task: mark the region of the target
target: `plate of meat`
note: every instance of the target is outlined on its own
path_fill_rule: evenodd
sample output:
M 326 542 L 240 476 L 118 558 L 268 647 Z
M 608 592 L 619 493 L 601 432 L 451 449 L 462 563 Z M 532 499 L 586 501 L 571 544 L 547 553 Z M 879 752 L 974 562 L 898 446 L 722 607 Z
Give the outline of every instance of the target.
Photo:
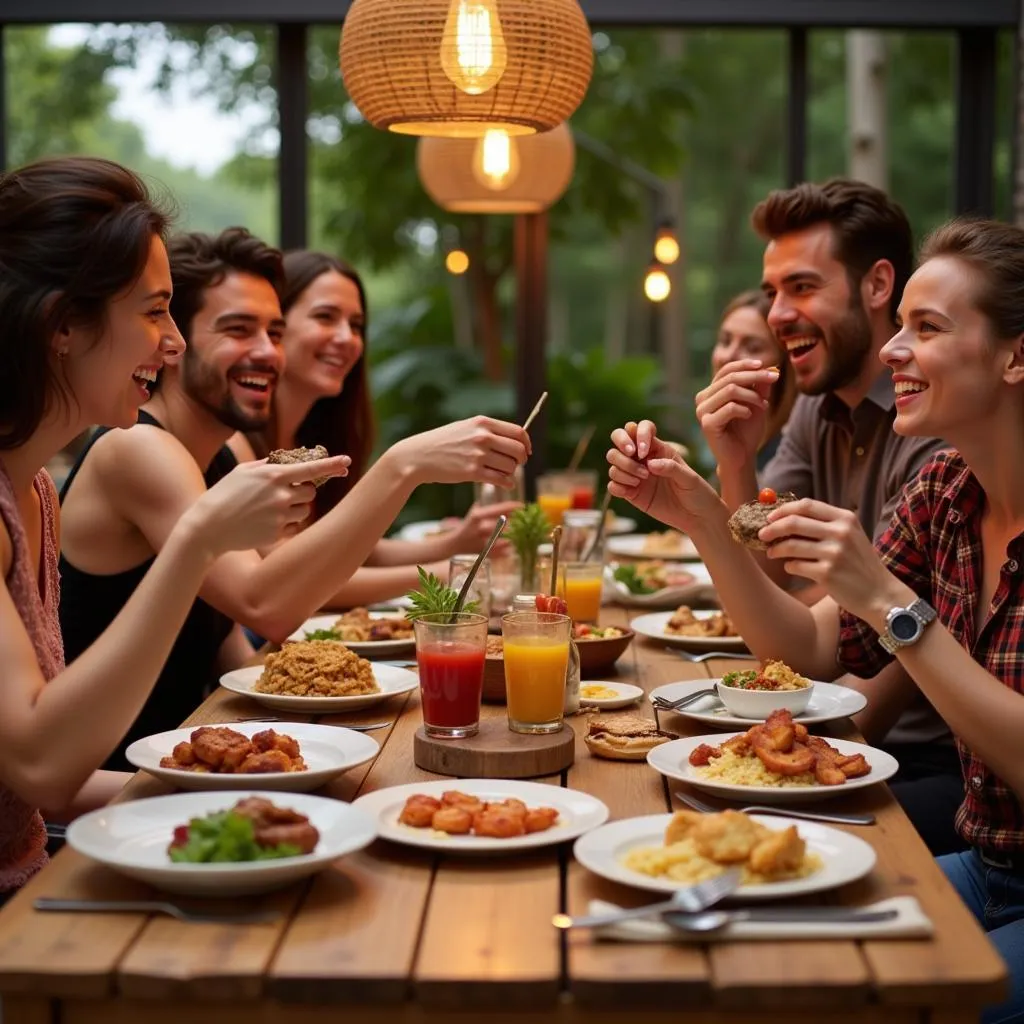
M 172 893 L 200 896 L 235 896 L 267 892 L 318 872 L 341 856 L 367 846 L 376 836 L 374 821 L 363 812 L 342 801 L 305 794 L 288 794 L 283 800 L 278 793 L 253 790 L 239 793 L 207 792 L 180 793 L 108 805 L 74 820 L 67 828 L 67 842 L 74 850 L 120 873 Z
M 248 789 L 258 785 L 265 790 L 303 792 L 314 790 L 340 774 L 375 757 L 380 747 L 372 737 L 343 727 L 297 723 L 280 723 L 275 730 L 264 723 L 240 723 L 173 730 L 137 740 L 127 748 L 126 757 L 129 763 L 182 790 L 225 790 Z
M 672 645 L 692 650 L 711 650 L 731 652 L 746 652 L 748 648 L 744 640 L 738 634 L 731 620 L 725 612 L 714 610 L 696 610 L 685 604 L 681 604 L 672 612 L 655 612 L 639 616 L 631 621 L 630 626 L 640 635 Z
M 379 836 L 398 843 L 449 853 L 468 854 L 507 852 L 552 845 L 575 838 L 607 821 L 610 812 L 605 804 L 589 794 L 555 785 L 513 780 L 485 779 L 455 779 L 402 785 L 375 791 L 358 798 L 352 805 L 367 812 L 375 822 Z
M 342 614 L 329 614 L 315 616 L 307 620 L 287 638 L 292 641 L 317 640 L 333 640 L 344 644 L 348 649 L 365 656 L 386 656 L 412 652 L 415 647 L 413 622 L 402 613 L 393 613 L 373 611 L 361 607 L 352 609 Z

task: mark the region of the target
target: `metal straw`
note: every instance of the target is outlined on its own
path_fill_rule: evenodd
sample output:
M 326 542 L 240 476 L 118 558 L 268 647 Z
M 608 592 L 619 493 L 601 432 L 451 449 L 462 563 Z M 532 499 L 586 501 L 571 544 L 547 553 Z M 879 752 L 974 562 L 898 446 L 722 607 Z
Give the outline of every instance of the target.
M 587 562 L 598 548 L 601 542 L 606 526 L 612 496 L 609 491 L 606 491 L 601 508 L 602 515 L 596 531 L 591 543 L 588 547 L 581 555 L 581 561 Z
M 455 606 L 449 621 L 454 622 L 456 615 L 460 613 L 463 608 L 471 586 L 483 561 L 487 556 L 507 523 L 506 515 L 499 515 L 496 521 L 494 529 L 487 543 L 476 559 L 468 574 L 458 595 Z

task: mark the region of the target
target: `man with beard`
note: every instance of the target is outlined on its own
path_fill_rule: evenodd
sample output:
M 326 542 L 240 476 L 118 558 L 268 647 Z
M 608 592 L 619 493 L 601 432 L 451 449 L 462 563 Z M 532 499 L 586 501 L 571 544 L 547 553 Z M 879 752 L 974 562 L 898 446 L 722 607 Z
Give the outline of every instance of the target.
M 716 461 L 723 499 L 731 509 L 757 498 L 760 485 L 854 510 L 868 535 L 875 538 L 887 527 L 902 488 L 941 444 L 936 440 L 895 435 L 895 392 L 891 374 L 879 359 L 880 348 L 896 333 L 895 313 L 913 266 L 912 233 L 904 211 L 881 190 L 855 180 L 833 179 L 820 185 L 808 183 L 771 193 L 752 213 L 753 226 L 767 242 L 763 260 L 762 287 L 771 304 L 767 320 L 787 354 L 800 392 L 776 455 L 756 478 L 756 454 L 777 372 L 752 359 L 726 364 L 697 398 L 697 418 Z M 869 707 L 855 719 L 863 734 L 897 756 L 902 768 L 892 789 L 935 854 L 964 848 L 952 822 L 962 798 L 961 772 L 948 729 L 896 662 L 871 681 L 844 676 L 842 683 L 867 695 Z M 761 558 L 761 565 L 783 586 L 792 580 L 779 562 Z M 810 604 L 821 595 L 816 587 L 800 592 Z
M 284 328 L 277 289 L 282 279 L 281 254 L 239 227 L 215 237 L 195 233 L 172 239 L 168 247 L 173 285 L 170 313 L 188 345 L 179 362 L 169 362 L 134 428 L 99 432 L 83 452 L 69 476 L 62 495 L 61 622 L 67 660 L 72 661 L 100 635 L 127 600 L 184 511 L 236 463 L 225 443 L 237 431 L 261 430 L 268 420 L 275 385 L 284 365 L 280 339 Z M 479 480 L 511 487 L 515 468 L 528 457 L 529 438 L 519 425 L 478 417 L 402 440 L 387 450 L 341 503 L 317 521 L 262 557 L 257 551 L 233 552 L 215 561 L 150 698 L 106 768 L 127 768 L 123 750 L 136 738 L 178 727 L 222 672 L 237 667 L 254 654 L 238 623 L 279 643 L 335 593 L 339 585 L 360 566 L 419 483 Z

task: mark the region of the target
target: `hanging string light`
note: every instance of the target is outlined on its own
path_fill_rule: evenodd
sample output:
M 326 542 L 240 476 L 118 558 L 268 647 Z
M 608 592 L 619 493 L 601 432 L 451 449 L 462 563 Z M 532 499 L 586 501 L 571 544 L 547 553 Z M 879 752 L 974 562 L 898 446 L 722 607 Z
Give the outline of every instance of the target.
M 665 301 L 671 293 L 671 281 L 663 266 L 655 260 L 649 267 L 644 280 L 644 293 L 650 302 L 659 303 Z

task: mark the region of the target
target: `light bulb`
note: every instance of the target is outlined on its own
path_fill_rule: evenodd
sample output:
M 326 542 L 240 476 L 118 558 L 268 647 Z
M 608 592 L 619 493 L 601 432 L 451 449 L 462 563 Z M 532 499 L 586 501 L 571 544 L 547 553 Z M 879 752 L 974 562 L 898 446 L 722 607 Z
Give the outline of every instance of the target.
M 513 184 L 519 175 L 520 165 L 518 147 L 514 140 L 503 129 L 490 129 L 480 138 L 475 147 L 472 162 L 472 172 L 481 185 L 493 191 L 503 191 Z
M 671 283 L 667 273 L 662 267 L 655 265 L 649 269 L 644 282 L 644 291 L 646 296 L 650 301 L 659 303 L 667 299 L 671 292 Z
M 453 249 L 446 255 L 445 265 L 448 272 L 454 275 L 459 275 L 463 274 L 468 270 L 470 262 L 467 253 L 459 249 Z
M 678 261 L 680 254 L 680 247 L 679 242 L 670 228 L 662 228 L 655 239 L 654 254 L 658 262 L 665 265 L 671 265 Z
M 502 77 L 507 65 L 507 49 L 497 10 L 497 0 L 452 0 L 444 28 L 440 55 L 442 68 L 449 79 L 457 88 L 470 95 L 480 95 L 494 87 Z

